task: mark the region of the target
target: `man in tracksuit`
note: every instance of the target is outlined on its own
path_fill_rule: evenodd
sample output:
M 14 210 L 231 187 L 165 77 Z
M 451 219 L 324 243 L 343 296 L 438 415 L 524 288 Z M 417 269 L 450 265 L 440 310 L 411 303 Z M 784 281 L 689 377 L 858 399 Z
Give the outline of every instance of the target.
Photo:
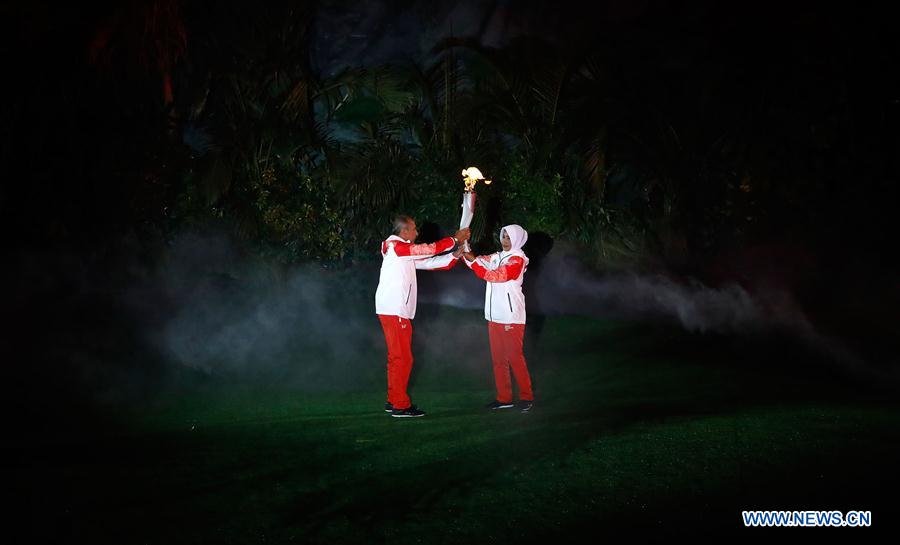
M 379 282 L 375 297 L 376 312 L 383 328 L 388 351 L 387 362 L 388 399 L 384 409 L 394 417 L 420 417 L 426 414 L 412 404 L 406 390 L 413 362 L 411 346 L 412 330 L 412 320 L 415 316 L 417 296 L 416 269 L 447 270 L 454 266 L 462 250 L 460 244 L 469 238 L 469 228 L 457 231 L 454 236 L 448 237 L 431 244 L 413 244 L 418 235 L 415 221 L 407 216 L 398 216 L 394 222 L 393 235 L 381 243 L 382 264 Z

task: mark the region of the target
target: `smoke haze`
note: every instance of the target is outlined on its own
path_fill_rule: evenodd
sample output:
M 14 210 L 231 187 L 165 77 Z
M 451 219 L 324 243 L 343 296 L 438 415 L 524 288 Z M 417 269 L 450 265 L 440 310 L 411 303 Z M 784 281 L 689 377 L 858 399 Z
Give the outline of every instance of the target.
M 313 389 L 362 387 L 383 382 L 384 342 L 373 304 L 380 263 L 377 259 L 341 271 L 306 264 L 276 273 L 270 266 L 241 257 L 227 239 L 190 236 L 179 238 L 158 275 L 130 295 L 135 309 L 145 316 L 159 316 L 147 335 L 164 355 L 179 364 L 208 373 L 274 377 L 298 387 Z M 617 274 L 599 275 L 584 267 L 571 251 L 560 245 L 526 275 L 526 294 L 529 316 L 580 315 L 609 320 L 651 320 L 677 323 L 688 332 L 751 335 L 770 333 L 788 334 L 840 362 L 858 364 L 858 358 L 840 343 L 820 335 L 788 293 L 774 291 L 752 295 L 736 283 L 713 288 L 694 281 L 685 284 L 662 275 Z M 484 284 L 461 264 L 448 272 L 420 271 L 418 275 L 420 296 L 414 338 L 416 357 L 437 366 L 451 355 L 466 354 L 459 371 L 476 373 L 489 353 L 483 326 Z M 448 322 L 436 318 L 448 307 L 459 309 L 451 318 L 463 322 L 451 331 L 438 330 Z

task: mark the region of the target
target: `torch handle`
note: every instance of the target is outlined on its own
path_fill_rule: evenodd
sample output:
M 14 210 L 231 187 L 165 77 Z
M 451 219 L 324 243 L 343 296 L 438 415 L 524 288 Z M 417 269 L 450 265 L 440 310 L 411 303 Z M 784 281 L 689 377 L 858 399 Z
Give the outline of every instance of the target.
M 467 228 L 469 227 L 474 216 L 474 210 L 476 197 L 475 192 L 471 190 L 466 190 L 463 195 L 462 207 L 462 213 L 460 223 L 460 229 Z M 468 241 L 465 241 L 463 247 L 466 252 L 470 252 L 471 250 Z

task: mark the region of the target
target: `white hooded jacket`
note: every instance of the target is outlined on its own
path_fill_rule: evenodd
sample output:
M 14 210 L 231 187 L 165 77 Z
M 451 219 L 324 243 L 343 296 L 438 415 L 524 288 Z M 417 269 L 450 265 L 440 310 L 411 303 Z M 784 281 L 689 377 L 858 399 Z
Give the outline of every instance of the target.
M 526 324 L 526 308 L 522 285 L 524 274 L 529 261 L 522 248 L 528 237 L 527 233 L 521 226 L 513 224 L 503 227 L 500 232 L 501 239 L 504 229 L 510 238 L 511 246 L 510 251 L 502 251 L 489 255 L 477 257 L 474 262 L 465 262 L 479 277 L 487 281 L 485 300 L 485 319 L 496 323 L 507 324 Z
M 416 269 L 445 270 L 453 267 L 457 261 L 452 254 L 437 255 L 454 248 L 456 241 L 452 236 L 431 244 L 413 244 L 394 234 L 382 243 L 381 252 L 383 259 L 378 287 L 375 296 L 376 314 L 396 316 L 413 320 L 416 310 L 417 294 Z

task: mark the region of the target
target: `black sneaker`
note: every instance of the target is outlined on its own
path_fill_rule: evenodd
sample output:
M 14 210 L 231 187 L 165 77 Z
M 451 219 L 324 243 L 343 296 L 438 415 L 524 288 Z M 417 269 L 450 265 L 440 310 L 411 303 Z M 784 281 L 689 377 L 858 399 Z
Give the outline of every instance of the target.
M 425 412 L 419 409 L 414 405 L 413 405 L 405 409 L 394 409 L 390 412 L 392 417 L 402 418 L 419 417 L 425 416 Z
M 529 412 L 533 407 L 533 400 L 522 400 L 517 404 L 517 408 L 522 412 Z
M 514 404 L 511 402 L 503 403 L 496 400 L 491 403 L 487 405 L 487 408 L 493 410 L 513 408 Z
M 392 404 L 390 402 L 386 402 L 388 403 L 385 403 L 384 408 L 385 412 L 390 413 L 392 412 L 394 408 Z

